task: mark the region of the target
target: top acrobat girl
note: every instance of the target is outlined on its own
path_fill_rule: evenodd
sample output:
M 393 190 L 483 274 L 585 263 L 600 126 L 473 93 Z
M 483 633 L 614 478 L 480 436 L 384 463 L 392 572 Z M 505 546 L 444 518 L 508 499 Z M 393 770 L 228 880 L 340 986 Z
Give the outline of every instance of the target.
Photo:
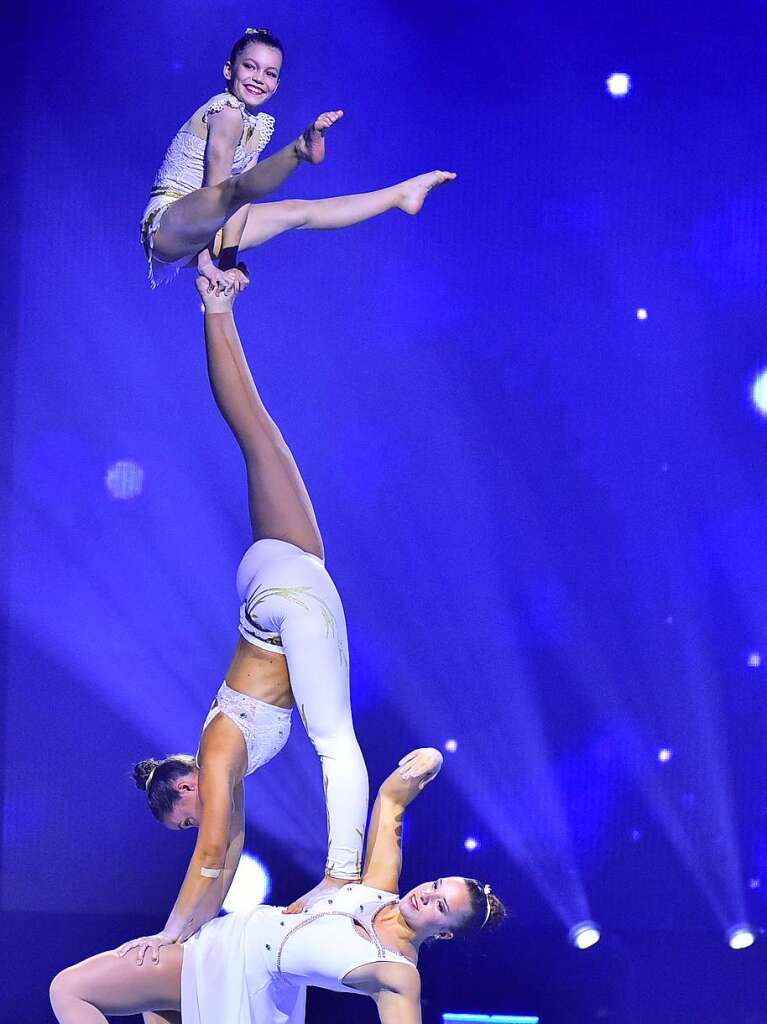
M 249 206 L 275 189 L 303 162 L 317 164 L 324 158 L 324 133 L 344 115 L 340 109 L 321 114 L 297 139 L 261 163 L 256 161 L 272 135 L 274 118 L 259 110 L 278 89 L 284 50 L 280 40 L 267 29 L 249 29 L 235 43 L 222 69 L 228 88 L 199 107 L 173 138 L 158 172 L 142 219 L 141 238 L 149 265 L 149 276 L 152 286 L 172 278 L 182 266 L 193 267 L 217 289 L 246 286 L 247 278 L 237 267 L 238 253 L 292 228 L 337 228 L 360 222 L 396 207 L 412 214 L 419 212 L 428 192 L 455 177 L 452 172 L 434 171 L 375 192 L 315 201 L 294 200 Z

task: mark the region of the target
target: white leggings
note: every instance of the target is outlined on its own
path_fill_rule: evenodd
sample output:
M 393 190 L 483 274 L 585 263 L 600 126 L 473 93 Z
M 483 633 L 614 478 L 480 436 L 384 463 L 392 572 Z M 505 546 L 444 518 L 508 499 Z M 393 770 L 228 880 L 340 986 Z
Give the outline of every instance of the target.
M 280 651 L 286 657 L 292 690 L 306 731 L 321 760 L 328 821 L 328 854 L 326 872 L 345 879 L 359 879 L 361 871 L 363 839 L 368 805 L 368 780 L 366 766 L 355 735 L 350 707 L 348 641 L 343 607 L 337 591 L 321 559 L 287 542 L 265 538 L 254 543 L 246 552 L 237 570 L 237 590 L 241 602 L 239 631 L 248 642 L 272 651 Z

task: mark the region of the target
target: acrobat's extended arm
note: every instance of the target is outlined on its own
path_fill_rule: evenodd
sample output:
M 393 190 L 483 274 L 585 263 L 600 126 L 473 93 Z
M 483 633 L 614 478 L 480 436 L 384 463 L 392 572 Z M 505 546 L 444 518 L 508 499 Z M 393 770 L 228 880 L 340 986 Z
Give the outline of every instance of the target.
M 402 757 L 397 769 L 380 785 L 371 816 L 365 861 L 362 877 L 362 883 L 391 892 L 396 892 L 402 865 L 402 830 L 405 809 L 438 773 L 443 761 L 441 753 L 434 748 L 419 748 Z
M 142 963 L 147 951 L 157 963 L 161 946 L 185 941 L 205 923 L 217 916 L 238 865 L 243 845 L 244 833 L 242 798 L 242 765 L 232 763 L 232 742 L 226 731 L 238 728 L 223 716 L 218 716 L 206 730 L 201 747 L 202 766 L 199 773 L 200 821 L 197 842 L 178 897 L 162 931 L 154 935 L 128 941 L 118 948 L 117 954 L 123 956 L 135 948 L 138 963 Z
M 219 883 L 210 886 L 204 902 L 199 907 L 201 915 L 206 921 L 212 919 L 218 915 L 233 881 L 241 857 L 244 841 L 243 785 L 241 781 L 234 788 L 232 804 L 233 808 L 229 832 L 229 841 L 221 874 L 215 881 Z

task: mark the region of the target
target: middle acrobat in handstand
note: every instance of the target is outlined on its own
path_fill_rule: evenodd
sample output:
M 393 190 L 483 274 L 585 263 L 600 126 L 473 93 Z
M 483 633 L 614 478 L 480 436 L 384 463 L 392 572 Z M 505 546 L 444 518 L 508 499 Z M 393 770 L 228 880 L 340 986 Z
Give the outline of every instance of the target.
M 243 845 L 242 780 L 274 757 L 288 740 L 294 702 L 321 761 L 328 820 L 328 852 L 324 879 L 291 909 L 300 910 L 308 900 L 360 877 L 368 794 L 367 770 L 354 732 L 350 703 L 347 634 L 342 602 L 324 564 L 323 544 L 309 496 L 291 452 L 263 404 L 243 351 L 231 309 L 237 289 L 218 295 L 209 280 L 198 278 L 197 285 L 203 302 L 208 371 L 213 394 L 245 457 L 253 541 L 237 570 L 240 637 L 229 668 L 205 720 L 197 754 L 142 761 L 134 769 L 137 784 L 146 791 L 151 812 L 163 824 L 172 829 L 199 828 L 198 840 L 181 890 L 163 931 L 140 940 L 156 951 L 162 945 L 184 940 L 221 909 L 214 880 L 235 871 Z

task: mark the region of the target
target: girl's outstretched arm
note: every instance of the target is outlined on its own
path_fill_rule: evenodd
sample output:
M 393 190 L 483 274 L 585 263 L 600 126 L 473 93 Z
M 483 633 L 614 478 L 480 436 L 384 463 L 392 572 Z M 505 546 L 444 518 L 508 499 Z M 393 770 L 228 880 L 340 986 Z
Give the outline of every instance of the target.
M 405 809 L 436 776 L 441 768 L 443 759 L 441 753 L 434 748 L 419 748 L 406 755 L 400 761 L 397 769 L 386 779 L 379 789 L 371 817 L 362 880 L 364 884 L 390 892 L 397 892 L 402 863 L 402 830 Z

